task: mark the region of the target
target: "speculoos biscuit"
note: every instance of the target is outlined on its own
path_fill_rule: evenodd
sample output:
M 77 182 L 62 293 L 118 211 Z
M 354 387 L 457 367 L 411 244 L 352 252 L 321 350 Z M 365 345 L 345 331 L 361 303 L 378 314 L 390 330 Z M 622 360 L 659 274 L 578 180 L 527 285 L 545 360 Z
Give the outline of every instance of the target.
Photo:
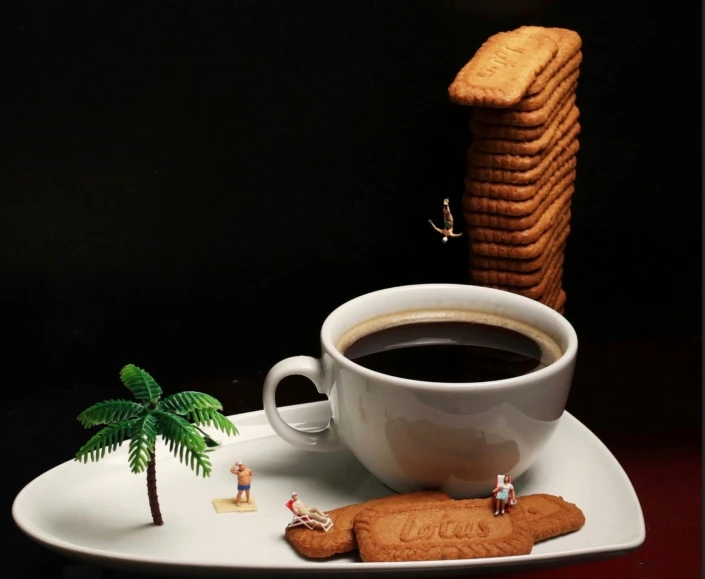
M 469 195 L 494 199 L 500 199 L 515 202 L 531 200 L 547 183 L 556 172 L 574 159 L 579 149 L 579 143 L 576 138 L 565 150 L 558 153 L 551 153 L 555 157 L 548 165 L 545 171 L 535 183 L 523 185 L 490 182 L 469 178 L 465 178 L 465 196 Z
M 462 209 L 467 223 L 473 225 L 491 226 L 487 221 L 486 215 L 499 215 L 509 217 L 521 217 L 533 213 L 552 191 L 568 181 L 573 182 L 577 175 L 575 170 L 577 165 L 577 158 L 574 156 L 569 159 L 549 177 L 537 191 L 535 195 L 525 200 L 508 200 L 477 196 L 466 190 L 462 199 Z
M 476 166 L 473 157 L 473 151 L 468 151 L 467 159 L 468 163 L 467 176 L 471 180 L 512 185 L 523 185 L 536 184 L 550 171 L 550 167 L 554 160 L 562 153 L 574 150 L 574 155 L 579 149 L 578 137 L 581 127 L 579 122 L 575 122 L 571 128 L 549 149 L 541 154 L 540 162 L 535 166 L 526 170 L 513 170 L 511 163 L 506 167 L 501 169 Z M 534 193 L 538 189 L 534 187 Z
M 565 313 L 565 307 L 567 300 L 566 292 L 562 289 L 559 294 L 559 296 L 556 303 L 553 307 L 558 313 L 563 314 Z
M 457 104 L 470 106 L 509 107 L 519 102 L 534 84 L 541 71 L 547 68 L 558 51 L 558 44 L 542 27 L 524 26 L 508 32 L 501 32 L 488 38 L 468 62 L 457 74 L 448 91 L 451 100 Z
M 582 47 L 582 39 L 576 31 L 564 28 L 544 28 L 543 32 L 554 39 L 558 47 L 557 52 L 554 57 L 536 78 L 532 84 L 528 89 L 526 95 L 534 95 L 550 87 L 551 79 L 560 78 L 567 76 L 561 73 L 566 69 L 571 70 L 577 67 L 580 63 L 574 64 L 573 61 L 575 57 L 580 51 Z
M 405 504 L 418 504 L 437 501 L 448 501 L 452 500 L 450 496 L 438 491 L 421 491 L 417 492 L 404 493 L 367 501 L 326 511 L 333 522 L 331 529 L 326 532 L 318 528 L 311 530 L 304 526 L 290 527 L 285 528 L 285 536 L 297 552 L 306 557 L 313 558 L 327 558 L 336 554 L 350 552 L 357 548 L 353 528 L 353 521 L 357 513 L 369 507 L 385 508 L 392 505 Z
M 472 255 L 493 258 L 528 259 L 539 258 L 548 246 L 557 230 L 561 230 L 564 225 L 570 220 L 571 214 L 570 207 L 566 207 L 561 215 L 556 219 L 556 223 L 542 234 L 537 241 L 523 245 L 504 243 L 496 243 L 470 240 L 470 250 Z
M 585 521 L 585 517 L 581 509 L 574 504 L 566 501 L 561 497 L 548 494 L 534 494 L 519 497 L 518 500 L 525 512 L 529 525 L 530 530 L 535 542 L 541 541 L 576 531 L 583 527 Z
M 490 257 L 479 255 L 471 255 L 471 268 L 490 270 L 497 270 L 522 273 L 533 273 L 539 270 L 545 269 L 548 257 L 552 256 L 556 248 L 565 245 L 570 232 L 570 223 L 562 221 L 549 232 L 551 236 L 548 242 L 539 255 L 533 258 L 512 258 Z M 558 234 L 553 232 L 558 230 Z
M 541 107 L 535 110 L 527 111 L 505 108 L 501 109 L 482 107 L 473 107 L 473 118 L 480 122 L 492 124 L 508 125 L 522 127 L 533 127 L 543 125 L 557 112 L 562 101 L 570 94 L 576 91 L 580 74 L 580 69 L 576 69 L 557 86 L 555 90 Z
M 562 289 L 562 278 L 556 278 L 552 284 L 548 287 L 545 293 L 538 301 L 554 309 L 560 293 Z
M 530 228 L 538 222 L 549 206 L 572 187 L 573 188 L 576 175 L 574 170 L 567 174 L 550 189 L 545 190 L 541 195 L 536 196 L 536 206 L 532 212 L 524 215 L 509 215 L 501 212 L 485 213 L 477 211 L 466 211 L 463 207 L 463 215 L 467 224 L 473 227 L 493 228 L 509 230 L 522 230 Z
M 540 156 L 545 150 L 554 145 L 561 135 L 580 118 L 580 110 L 570 99 L 558 114 L 549 122 L 545 130 L 540 137 L 531 141 L 516 141 L 493 138 L 473 138 L 470 149 L 476 152 L 473 160 L 482 166 L 499 167 L 505 166 L 490 158 L 489 163 L 479 163 L 478 153 L 497 156 L 506 155 L 535 158 Z M 526 164 L 527 168 L 534 165 Z
M 481 122 L 472 115 L 469 124 L 471 132 L 476 138 L 498 139 L 502 139 L 510 141 L 526 141 L 530 142 L 540 138 L 547 130 L 550 125 L 564 109 L 565 105 L 571 102 L 575 105 L 576 97 L 575 91 L 567 94 L 557 107 L 544 124 L 531 127 L 523 126 L 525 127 L 502 124 L 497 124 Z
M 521 230 L 511 230 L 495 228 L 468 226 L 468 233 L 471 240 L 477 242 L 482 242 L 504 244 L 527 245 L 535 242 L 550 228 L 562 214 L 565 208 L 570 206 L 574 187 L 572 183 L 562 192 L 541 212 L 537 221 L 528 228 Z
M 538 167 L 548 153 L 576 124 L 579 118 L 579 109 L 574 106 L 569 113 L 552 132 L 548 146 L 536 154 L 490 153 L 479 150 L 474 141 L 468 149 L 468 160 L 473 166 L 501 169 L 508 169 L 512 171 L 526 171 Z
M 549 80 L 545 88 L 535 94 L 526 96 L 512 108 L 516 110 L 529 111 L 536 110 L 544 106 L 557 87 L 562 82 L 576 70 L 578 70 L 579 66 L 582 61 L 582 53 L 578 52 L 573 58 L 562 67 L 558 73 Z
M 559 257 L 549 268 L 543 278 L 535 285 L 528 287 L 523 287 L 495 284 L 482 284 L 486 287 L 498 289 L 527 297 L 536 300 L 540 300 L 551 288 L 553 283 L 562 278 L 563 272 L 563 265 L 562 267 L 563 258 Z M 557 261 L 560 261 L 560 265 L 558 265 Z
M 552 262 L 552 258 L 558 253 L 564 254 L 565 245 L 556 248 L 553 253 L 544 256 L 544 265 L 540 268 L 532 272 L 517 272 L 495 269 L 483 269 L 475 267 L 471 268 L 471 279 L 480 284 L 496 284 L 508 286 L 523 287 L 528 287 L 536 285 L 544 278 Z
M 355 517 L 354 529 L 361 559 L 366 562 L 423 561 L 498 557 L 529 554 L 533 546 L 533 538 L 523 508 L 513 508 L 510 514 L 495 517 L 490 499 L 471 499 L 412 506 L 404 505 L 383 508 L 366 508 Z

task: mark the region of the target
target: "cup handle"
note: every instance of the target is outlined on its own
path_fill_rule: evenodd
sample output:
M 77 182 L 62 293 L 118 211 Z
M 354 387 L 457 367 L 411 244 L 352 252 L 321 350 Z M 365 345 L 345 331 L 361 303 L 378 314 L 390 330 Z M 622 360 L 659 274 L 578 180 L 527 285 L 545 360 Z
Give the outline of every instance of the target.
M 309 378 L 314 384 L 320 393 L 327 395 L 328 392 L 324 385 L 324 375 L 320 360 L 307 356 L 294 356 L 281 361 L 271 368 L 266 377 L 263 390 L 263 401 L 265 414 L 274 431 L 285 441 L 294 446 L 305 450 L 322 452 L 340 450 L 344 448 L 339 438 L 333 418 L 324 430 L 313 432 L 305 432 L 294 428 L 285 422 L 280 415 L 275 400 L 275 394 L 280 381 L 284 378 L 291 375 L 300 375 Z

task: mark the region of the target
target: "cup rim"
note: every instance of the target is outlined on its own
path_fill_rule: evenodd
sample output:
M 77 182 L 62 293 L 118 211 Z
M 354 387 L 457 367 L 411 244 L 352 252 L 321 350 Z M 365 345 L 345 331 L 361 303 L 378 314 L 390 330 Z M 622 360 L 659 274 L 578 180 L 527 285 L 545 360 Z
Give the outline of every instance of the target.
M 560 373 L 573 362 L 577 354 L 578 342 L 577 334 L 573 326 L 565 317 L 546 305 L 527 297 L 503 290 L 472 285 L 437 283 L 427 283 L 390 287 L 360 295 L 340 305 L 327 316 L 321 328 L 320 338 L 324 353 L 332 357 L 340 366 L 353 371 L 369 380 L 383 381 L 387 384 L 410 390 L 444 392 L 452 393 L 471 389 L 478 392 L 496 391 L 521 387 L 549 378 Z M 567 345 L 563 353 L 555 362 L 541 369 L 519 376 L 490 381 L 449 383 L 414 380 L 381 373 L 364 367 L 343 355 L 333 342 L 330 328 L 334 320 L 348 309 L 359 303 L 377 296 L 381 298 L 401 291 L 436 290 L 440 291 L 461 289 L 465 291 L 471 291 L 490 297 L 500 292 L 504 299 L 531 308 L 554 320 L 562 329 L 567 340 Z

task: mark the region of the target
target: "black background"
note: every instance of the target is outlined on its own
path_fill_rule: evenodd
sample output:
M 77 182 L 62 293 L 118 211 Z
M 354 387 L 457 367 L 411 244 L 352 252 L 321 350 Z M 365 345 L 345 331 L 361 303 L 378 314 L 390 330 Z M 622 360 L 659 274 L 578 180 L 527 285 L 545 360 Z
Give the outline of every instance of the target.
M 318 327 L 330 310 L 360 293 L 405 283 L 468 282 L 466 240 L 443 245 L 426 220 L 439 220 L 442 197 L 449 196 L 459 222 L 470 110 L 450 103 L 446 88 L 488 35 L 524 24 L 568 27 L 582 34 L 584 57 L 578 91 L 582 130 L 571 233 L 564 278 L 568 298 L 567 315 L 583 338 L 697 334 L 700 330 L 701 228 L 698 131 L 701 103 L 696 20 L 661 3 L 619 12 L 608 2 L 557 2 L 537 14 L 513 18 L 481 18 L 461 8 L 474 2 L 414 1 L 284 1 L 24 2 L 18 18 L 6 22 L 6 125 L 3 156 L 3 299 L 12 343 L 44 380 L 74 380 L 77 366 L 99 383 L 130 361 L 163 376 L 184 372 L 265 370 L 283 356 L 317 352 Z
M 228 1 L 187 0 L 11 2 L 2 10 L 3 132 L 0 171 L 2 235 L 0 271 L 3 306 L 6 427 L 20 427 L 27 415 L 63 402 L 65 417 L 53 416 L 55 430 L 77 428 L 75 413 L 109 395 L 123 395 L 117 373 L 126 362 L 149 370 L 167 391 L 194 380 L 265 373 L 279 359 L 296 354 L 317 355 L 319 325 L 334 307 L 361 293 L 401 284 L 469 281 L 466 239 L 442 243 L 426 220 L 441 221 L 441 200 L 448 195 L 461 231 L 460 207 L 470 111 L 449 102 L 446 88 L 488 35 L 527 24 L 572 28 L 582 36 L 584 56 L 577 94 L 582 126 L 572 222 L 563 280 L 568 297 L 566 314 L 585 344 L 631 340 L 698 339 L 701 325 L 701 142 L 700 21 L 696 9 L 654 2 L 554 1 L 496 2 L 494 12 L 471 0 Z M 13 493 L 46 468 L 71 457 L 49 451 L 31 468 L 18 474 Z

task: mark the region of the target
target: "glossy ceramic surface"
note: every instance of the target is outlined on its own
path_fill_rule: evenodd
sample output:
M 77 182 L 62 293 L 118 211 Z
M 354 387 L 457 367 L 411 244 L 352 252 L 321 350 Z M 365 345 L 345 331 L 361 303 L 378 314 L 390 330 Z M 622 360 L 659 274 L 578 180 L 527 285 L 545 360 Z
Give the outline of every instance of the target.
M 581 531 L 534 545 L 531 555 L 490 559 L 404 563 L 362 563 L 354 553 L 325 560 L 308 560 L 299 556 L 285 540 L 282 532 L 292 516 L 284 505 L 294 490 L 306 502 L 328 509 L 392 494 L 347 451 L 332 453 L 312 453 L 293 448 L 274 433 L 262 411 L 230 417 L 242 433 L 236 438 L 223 439 L 223 447 L 212 455 L 214 469 L 211 479 L 198 478 L 163 448 L 158 449 L 157 473 L 160 500 L 166 525 L 159 528 L 151 524 L 143 475 L 130 474 L 125 446 L 97 463 L 82 464 L 69 460 L 30 482 L 16 497 L 12 511 L 15 522 L 33 540 L 68 557 L 118 569 L 196 577 L 237 576 L 250 572 L 299 574 L 336 573 L 405 571 L 425 572 L 434 577 L 445 571 L 482 572 L 498 568 L 524 569 L 544 565 L 571 564 L 597 557 L 613 556 L 636 548 L 644 542 L 645 530 L 641 506 L 627 475 L 607 448 L 592 433 L 569 413 L 563 415 L 556 434 L 538 460 L 515 484 L 519 496 L 538 492 L 560 495 L 581 507 L 587 519 Z M 259 509 L 253 513 L 217 514 L 211 500 L 236 495 L 236 479 L 228 470 L 236 460 L 242 460 L 254 469 L 252 492 Z M 330 417 L 330 406 L 324 402 L 281 408 L 282 417 L 302 430 L 314 430 L 325 425 Z
M 350 449 L 365 467 L 393 490 L 402 492 L 431 487 L 442 489 L 458 499 L 489 495 L 498 472 L 518 477 L 532 465 L 554 433 L 564 410 L 570 391 L 577 351 L 577 336 L 569 322 L 560 314 L 538 302 L 509 292 L 468 285 L 431 284 L 392 288 L 357 297 L 336 309 L 324 322 L 321 332 L 322 356 L 320 360 L 305 356 L 289 358 L 275 365 L 268 374 L 263 393 L 264 410 L 273 428 L 285 441 L 299 448 L 315 451 Z M 420 382 L 385 375 L 361 367 L 343 356 L 335 346 L 345 332 L 356 325 L 377 316 L 406 311 L 427 309 L 461 309 L 499 315 L 533 326 L 553 337 L 564 353 L 558 361 L 536 372 L 510 379 L 469 384 Z M 320 433 L 299 433 L 279 418 L 275 402 L 275 393 L 280 380 L 291 374 L 306 375 L 331 402 L 333 422 Z

